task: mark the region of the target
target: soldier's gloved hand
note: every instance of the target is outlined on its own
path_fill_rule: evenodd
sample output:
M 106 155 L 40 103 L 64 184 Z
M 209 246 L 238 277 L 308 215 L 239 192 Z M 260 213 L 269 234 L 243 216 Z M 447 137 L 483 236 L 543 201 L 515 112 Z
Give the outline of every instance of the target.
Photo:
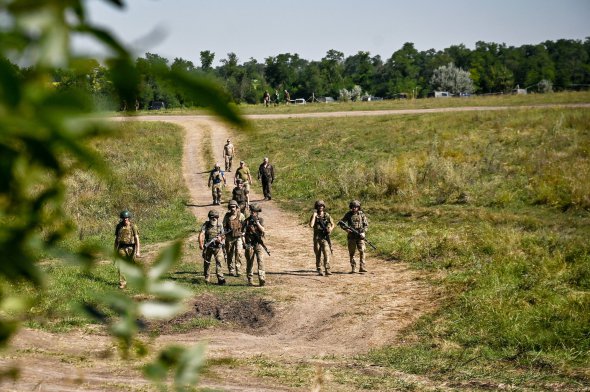
M 365 233 L 360 233 L 360 235 L 361 239 L 365 239 Z

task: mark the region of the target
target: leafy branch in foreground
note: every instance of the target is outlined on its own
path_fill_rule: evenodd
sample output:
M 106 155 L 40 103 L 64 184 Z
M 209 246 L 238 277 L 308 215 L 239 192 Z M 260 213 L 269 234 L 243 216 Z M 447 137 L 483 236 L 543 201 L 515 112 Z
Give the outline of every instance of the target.
M 74 67 L 82 62 L 71 53 L 70 40 L 74 34 L 86 35 L 102 44 L 114 54 L 106 62 L 109 66 L 112 85 L 118 100 L 131 102 L 137 96 L 139 77 L 128 51 L 106 30 L 91 26 L 86 19 L 86 3 L 81 0 L 58 2 L 51 0 L 0 0 L 4 22 L 0 27 L 0 253 L 3 258 L 0 264 L 0 282 L 31 284 L 38 291 L 43 291 L 45 274 L 38 264 L 41 259 L 67 260 L 89 268 L 98 256 L 110 254 L 107 249 L 82 243 L 77 251 L 69 251 L 62 246 L 62 240 L 76 227 L 64 210 L 65 178 L 78 168 L 92 170 L 102 176 L 108 175 L 108 166 L 89 145 L 87 140 L 108 135 L 106 128 L 86 119 L 95 110 L 89 93 L 79 90 L 64 91 L 53 87 L 52 78 L 57 67 Z M 177 285 L 162 279 L 163 274 L 172 267 L 180 252 L 180 244 L 176 243 L 163 251 L 151 269 L 145 272 L 135 266 L 120 264 L 129 277 L 130 285 L 148 295 L 149 300 L 139 302 L 121 293 L 102 293 L 97 296 L 102 305 L 85 304 L 86 310 L 100 320 L 109 323 L 111 332 L 121 343 L 125 353 L 133 346 L 139 327 L 137 319 L 170 317 L 180 310 L 182 300 L 189 294 Z M 210 109 L 221 117 L 234 124 L 243 125 L 242 120 L 226 103 L 222 91 L 216 86 L 178 71 L 162 70 L 160 76 L 172 83 L 182 83 L 191 94 L 210 103 Z M 196 378 L 184 372 L 193 372 L 202 359 L 202 351 L 198 346 L 194 349 L 170 349 L 166 355 L 173 355 L 176 361 L 162 362 L 159 367 L 179 366 L 176 379 L 180 383 L 194 382 Z M 0 291 L 0 345 L 5 345 L 17 329 L 18 321 L 7 316 L 9 308 L 19 307 L 24 312 L 26 302 L 17 297 L 7 288 Z M 101 306 L 109 307 L 118 316 L 111 323 L 100 310 Z M 104 0 L 118 8 L 124 4 L 117 0 Z M 13 64 L 29 64 L 28 68 L 21 69 Z

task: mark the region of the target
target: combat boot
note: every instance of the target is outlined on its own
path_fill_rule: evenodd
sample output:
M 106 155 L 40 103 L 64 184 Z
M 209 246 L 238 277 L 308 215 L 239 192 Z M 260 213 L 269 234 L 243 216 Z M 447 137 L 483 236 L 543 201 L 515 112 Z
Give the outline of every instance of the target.
M 218 285 L 225 285 L 226 283 L 226 282 L 225 278 L 221 277 L 219 277 L 218 280 Z
M 325 274 L 327 276 L 332 275 L 331 271 L 328 269 L 326 269 Z
M 322 269 L 318 269 L 317 272 L 319 276 L 323 276 L 323 274 L 321 270 Z
M 356 266 L 353 265 L 351 270 L 350 274 L 352 274 L 356 273 Z
M 360 273 L 364 273 L 368 272 L 364 267 L 360 267 L 359 271 Z
M 259 279 L 259 283 L 260 287 L 261 287 L 265 286 L 266 282 L 264 279 Z
M 254 286 L 253 279 L 250 277 L 248 277 L 247 285 L 250 286 Z

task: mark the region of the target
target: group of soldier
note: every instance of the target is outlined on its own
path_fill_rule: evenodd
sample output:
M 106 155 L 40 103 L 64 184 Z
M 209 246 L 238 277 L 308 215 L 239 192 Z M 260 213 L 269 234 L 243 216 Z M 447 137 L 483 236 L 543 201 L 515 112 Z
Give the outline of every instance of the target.
M 224 285 L 226 281 L 223 272 L 225 261 L 231 276 L 240 277 L 243 271 L 242 262 L 245 257 L 247 285 L 254 286 L 254 261 L 257 263 L 258 284 L 265 287 L 266 279 L 264 257 L 270 253 L 264 242 L 265 232 L 264 219 L 260 216 L 261 208 L 258 204 L 250 203 L 249 196 L 252 180 L 249 168 L 242 160 L 235 174 L 231 200 L 227 204 L 228 209 L 221 220 L 218 212 L 212 209 L 208 213 L 208 220 L 202 224 L 198 237 L 199 247 L 202 252 L 205 282 L 210 283 L 211 264 L 214 260 L 217 284 Z M 330 260 L 332 252 L 330 234 L 337 225 L 347 232 L 347 241 L 351 268 L 350 273 L 357 273 L 357 264 L 355 256 L 358 251 L 358 272 L 363 273 L 367 272 L 365 260 L 366 244 L 373 246 L 365 237 L 369 222 L 358 200 L 350 201 L 349 209 L 337 224 L 327 211 L 324 201 L 319 200 L 314 203 L 314 211 L 310 219 L 309 225 L 313 230 L 313 248 L 315 256 L 315 264 L 318 275 L 323 276 L 332 275 Z M 122 210 L 115 232 L 115 251 L 120 257 L 132 262 L 140 255 L 139 232 L 136 225 L 131 222 L 131 212 Z M 208 186 L 212 191 L 213 205 L 221 205 L 222 187 L 226 185 L 225 173 L 231 171 L 236 149 L 228 138 L 223 150 L 225 165 L 225 172 L 219 166 L 218 162 L 209 173 Z M 271 200 L 271 186 L 275 178 L 274 169 L 266 156 L 259 167 L 257 178 L 261 180 L 265 200 Z M 119 271 L 119 288 L 125 288 L 127 283 L 124 275 Z

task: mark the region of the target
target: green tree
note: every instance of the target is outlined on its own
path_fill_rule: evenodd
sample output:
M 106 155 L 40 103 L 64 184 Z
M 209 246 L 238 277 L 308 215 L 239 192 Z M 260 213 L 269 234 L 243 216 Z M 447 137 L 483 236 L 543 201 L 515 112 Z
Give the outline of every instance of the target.
M 343 66 L 344 58 L 344 53 L 333 49 L 332 49 L 327 52 L 325 57 L 321 59 L 320 65 L 320 69 L 322 77 L 325 82 L 327 90 L 327 94 L 334 97 L 338 97 L 340 89 L 344 88 L 344 64 Z
M 415 93 L 418 87 L 419 74 L 420 70 L 418 63 L 418 52 L 415 48 L 413 43 L 405 43 L 401 49 L 393 53 L 389 60 L 385 63 L 384 72 L 388 81 L 387 86 L 387 96 L 393 97 L 400 93 Z
M 205 72 L 209 72 L 212 68 L 212 64 L 214 60 L 216 54 L 208 50 L 206 50 L 200 52 L 201 69 Z

